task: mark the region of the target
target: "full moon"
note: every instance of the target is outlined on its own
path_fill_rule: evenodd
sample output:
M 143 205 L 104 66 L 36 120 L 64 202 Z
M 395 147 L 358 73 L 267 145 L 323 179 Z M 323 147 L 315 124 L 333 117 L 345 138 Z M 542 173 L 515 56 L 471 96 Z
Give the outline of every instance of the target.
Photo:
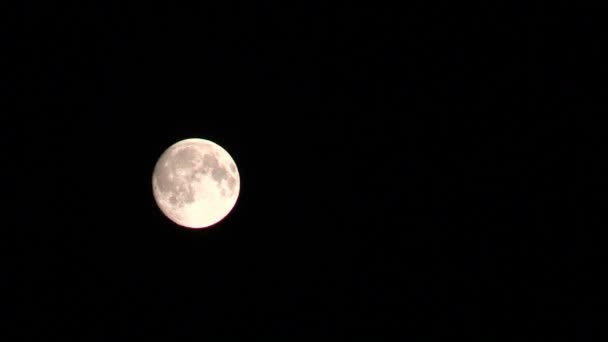
M 180 141 L 167 148 L 156 163 L 152 178 L 152 184 L 155 201 L 164 215 L 177 224 L 189 228 L 204 228 L 214 225 L 226 217 L 231 211 L 236 203 L 240 189 L 240 178 L 238 170 L 234 161 L 227 151 L 215 143 L 204 139 L 193 138 Z

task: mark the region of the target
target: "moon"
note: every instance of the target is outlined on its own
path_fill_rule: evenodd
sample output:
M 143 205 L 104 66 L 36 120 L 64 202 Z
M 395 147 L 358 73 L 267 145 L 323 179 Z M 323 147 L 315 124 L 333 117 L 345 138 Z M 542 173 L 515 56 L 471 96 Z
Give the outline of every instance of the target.
M 232 210 L 236 203 L 240 190 L 240 176 L 235 162 L 226 150 L 212 141 L 196 138 L 190 138 L 178 142 L 172 145 L 163 152 L 155 165 L 152 180 L 153 193 L 156 202 L 163 214 L 178 225 L 189 228 L 205 228 L 213 225 L 224 219 Z

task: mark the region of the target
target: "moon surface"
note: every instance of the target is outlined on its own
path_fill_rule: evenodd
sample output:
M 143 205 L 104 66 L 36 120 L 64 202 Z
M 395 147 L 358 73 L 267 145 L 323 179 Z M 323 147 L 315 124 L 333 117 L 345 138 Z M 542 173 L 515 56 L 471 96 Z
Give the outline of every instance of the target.
M 240 177 L 236 164 L 227 151 L 217 144 L 205 139 L 192 138 L 180 141 L 167 148 L 156 163 L 153 174 L 152 181 L 154 198 L 161 211 L 171 220 L 177 224 L 189 228 L 205 228 L 217 223 L 226 217 L 232 210 L 236 203 L 240 189 Z

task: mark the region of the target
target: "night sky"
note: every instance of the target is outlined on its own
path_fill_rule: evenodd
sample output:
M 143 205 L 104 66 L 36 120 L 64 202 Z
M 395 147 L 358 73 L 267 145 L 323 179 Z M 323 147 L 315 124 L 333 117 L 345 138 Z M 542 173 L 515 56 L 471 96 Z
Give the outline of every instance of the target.
M 12 16 L 4 49 L 15 52 L 1 90 L 10 107 L 0 118 L 5 208 L 1 228 L 5 263 L 2 274 L 6 331 L 16 334 L 2 341 L 136 341 L 144 339 L 214 341 L 319 341 L 424 341 L 466 339 L 525 341 L 583 340 L 591 335 L 572 292 L 583 269 L 576 262 L 581 221 L 564 217 L 584 210 L 574 199 L 586 178 L 579 175 L 586 162 L 576 155 L 576 114 L 595 111 L 593 82 L 599 80 L 599 36 L 590 35 L 598 21 L 576 8 L 505 4 L 448 5 L 414 1 L 397 8 L 353 2 L 232 1 L 188 2 L 73 1 L 36 3 L 25 1 L 5 11 Z M 152 195 L 151 179 L 154 165 L 166 147 L 184 138 L 208 138 L 225 148 L 236 161 L 241 177 L 241 194 L 230 216 L 210 229 L 190 230 L 175 225 L 159 211 Z

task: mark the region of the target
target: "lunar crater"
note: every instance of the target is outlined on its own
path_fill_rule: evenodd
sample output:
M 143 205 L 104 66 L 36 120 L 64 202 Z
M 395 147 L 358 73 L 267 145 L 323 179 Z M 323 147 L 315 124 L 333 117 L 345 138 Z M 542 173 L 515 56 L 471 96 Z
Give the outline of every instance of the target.
M 224 167 L 221 167 L 213 169 L 212 174 L 213 179 L 217 181 L 219 183 L 223 180 L 227 178 L 227 172 L 225 168 Z

